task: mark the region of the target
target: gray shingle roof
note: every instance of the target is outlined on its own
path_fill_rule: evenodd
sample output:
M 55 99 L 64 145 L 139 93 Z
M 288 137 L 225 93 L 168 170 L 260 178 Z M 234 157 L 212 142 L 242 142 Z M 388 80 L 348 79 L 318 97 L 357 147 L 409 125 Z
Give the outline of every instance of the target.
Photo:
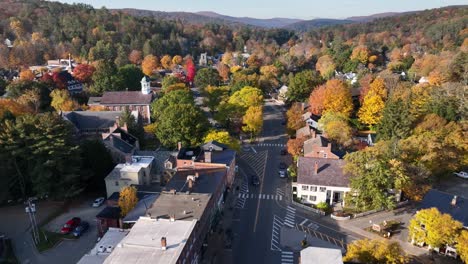
M 296 138 L 304 137 L 308 137 L 311 136 L 311 129 L 309 125 L 305 125 L 307 126 L 301 128 L 296 131 Z
M 152 99 L 152 94 L 144 94 L 139 91 L 120 91 L 118 92 L 105 92 L 102 97 L 100 103 L 103 105 L 147 105 L 151 103 Z
M 298 170 L 297 183 L 300 184 L 316 185 L 321 186 L 349 187 L 349 174 L 344 174 L 343 169 L 345 162 L 344 160 L 326 159 L 318 158 L 300 157 L 298 163 Z M 318 164 L 318 172 L 316 175 L 314 171 L 315 163 L 316 161 Z
M 80 130 L 87 129 L 99 129 L 108 128 L 114 125 L 116 118 L 123 114 L 119 111 L 73 111 L 69 112 L 63 112 L 62 115 L 68 120 L 73 123 L 76 128 Z
M 458 196 L 456 205 L 452 207 L 451 202 L 455 195 L 448 193 L 443 192 L 433 189 L 431 189 L 425 196 L 423 200 L 420 205 L 420 209 L 425 209 L 434 207 L 438 209 L 442 213 L 446 213 L 452 216 L 452 218 L 458 221 L 462 222 L 463 226 L 468 227 L 468 199 Z

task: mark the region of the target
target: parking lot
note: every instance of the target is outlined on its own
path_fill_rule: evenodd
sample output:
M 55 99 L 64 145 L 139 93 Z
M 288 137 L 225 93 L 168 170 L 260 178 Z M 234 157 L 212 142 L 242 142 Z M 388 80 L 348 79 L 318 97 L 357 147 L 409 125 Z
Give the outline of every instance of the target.
M 24 210 L 24 205 L 11 206 L 0 208 L 0 214 L 2 217 L 0 220 L 0 232 L 5 234 L 12 239 L 15 253 L 20 263 L 75 263 L 94 246 L 97 239 L 97 233 L 95 217 L 104 206 L 97 208 L 91 207 L 92 199 L 80 199 L 74 201 L 66 211 L 45 225 L 45 229 L 55 232 L 59 232 L 65 222 L 73 217 L 79 217 L 84 221 L 89 222 L 90 228 L 79 239 L 73 240 L 65 240 L 61 242 L 53 248 L 42 253 L 38 252 L 33 243 L 29 227 L 29 220 Z M 37 217 L 39 222 L 48 219 L 49 216 L 60 207 L 59 203 L 46 201 L 42 201 L 37 204 L 38 213 Z

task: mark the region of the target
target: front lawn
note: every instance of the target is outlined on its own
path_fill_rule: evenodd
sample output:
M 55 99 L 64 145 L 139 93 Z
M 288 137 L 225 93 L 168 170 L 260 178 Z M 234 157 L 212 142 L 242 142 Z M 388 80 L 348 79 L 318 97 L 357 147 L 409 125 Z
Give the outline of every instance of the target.
M 58 233 L 48 231 L 42 228 L 39 231 L 40 235 L 39 233 L 40 240 L 36 247 L 39 252 L 43 252 L 44 251 L 52 248 L 56 245 L 62 240 L 65 239 L 76 239 L 71 233 L 66 235 L 65 235 Z

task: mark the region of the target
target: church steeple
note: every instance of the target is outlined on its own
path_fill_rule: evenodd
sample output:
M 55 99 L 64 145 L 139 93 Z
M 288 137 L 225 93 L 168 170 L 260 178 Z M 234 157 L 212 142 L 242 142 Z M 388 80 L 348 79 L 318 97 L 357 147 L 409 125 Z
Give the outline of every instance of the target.
M 151 92 L 150 81 L 149 77 L 145 76 L 144 76 L 141 81 L 141 92 L 144 94 L 150 94 Z

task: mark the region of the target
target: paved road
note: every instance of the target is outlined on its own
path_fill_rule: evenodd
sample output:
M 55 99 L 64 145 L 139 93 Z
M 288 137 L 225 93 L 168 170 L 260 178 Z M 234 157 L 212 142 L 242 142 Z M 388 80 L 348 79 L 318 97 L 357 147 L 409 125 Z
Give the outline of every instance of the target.
M 308 211 L 293 207 L 290 202 L 291 188 L 287 180 L 279 177 L 278 168 L 280 162 L 291 163 L 290 157 L 280 155 L 281 149 L 285 148 L 287 137 L 285 131 L 285 126 L 280 124 L 284 117 L 281 111 L 282 107 L 271 101 L 266 101 L 264 108 L 264 119 L 263 132 L 257 143 L 253 145 L 250 152 L 240 154 L 238 161 L 240 173 L 245 179 L 237 198 L 233 222 L 233 230 L 235 234 L 233 244 L 233 263 L 298 263 L 299 251 L 298 247 L 300 240 L 296 243 L 291 239 L 287 239 L 288 230 L 295 230 L 300 223 L 309 229 L 326 234 L 330 237 L 348 242 L 359 237 L 349 235 L 341 231 L 337 225 L 326 217 L 321 217 Z M 261 186 L 251 186 L 249 177 L 254 174 L 259 175 Z

